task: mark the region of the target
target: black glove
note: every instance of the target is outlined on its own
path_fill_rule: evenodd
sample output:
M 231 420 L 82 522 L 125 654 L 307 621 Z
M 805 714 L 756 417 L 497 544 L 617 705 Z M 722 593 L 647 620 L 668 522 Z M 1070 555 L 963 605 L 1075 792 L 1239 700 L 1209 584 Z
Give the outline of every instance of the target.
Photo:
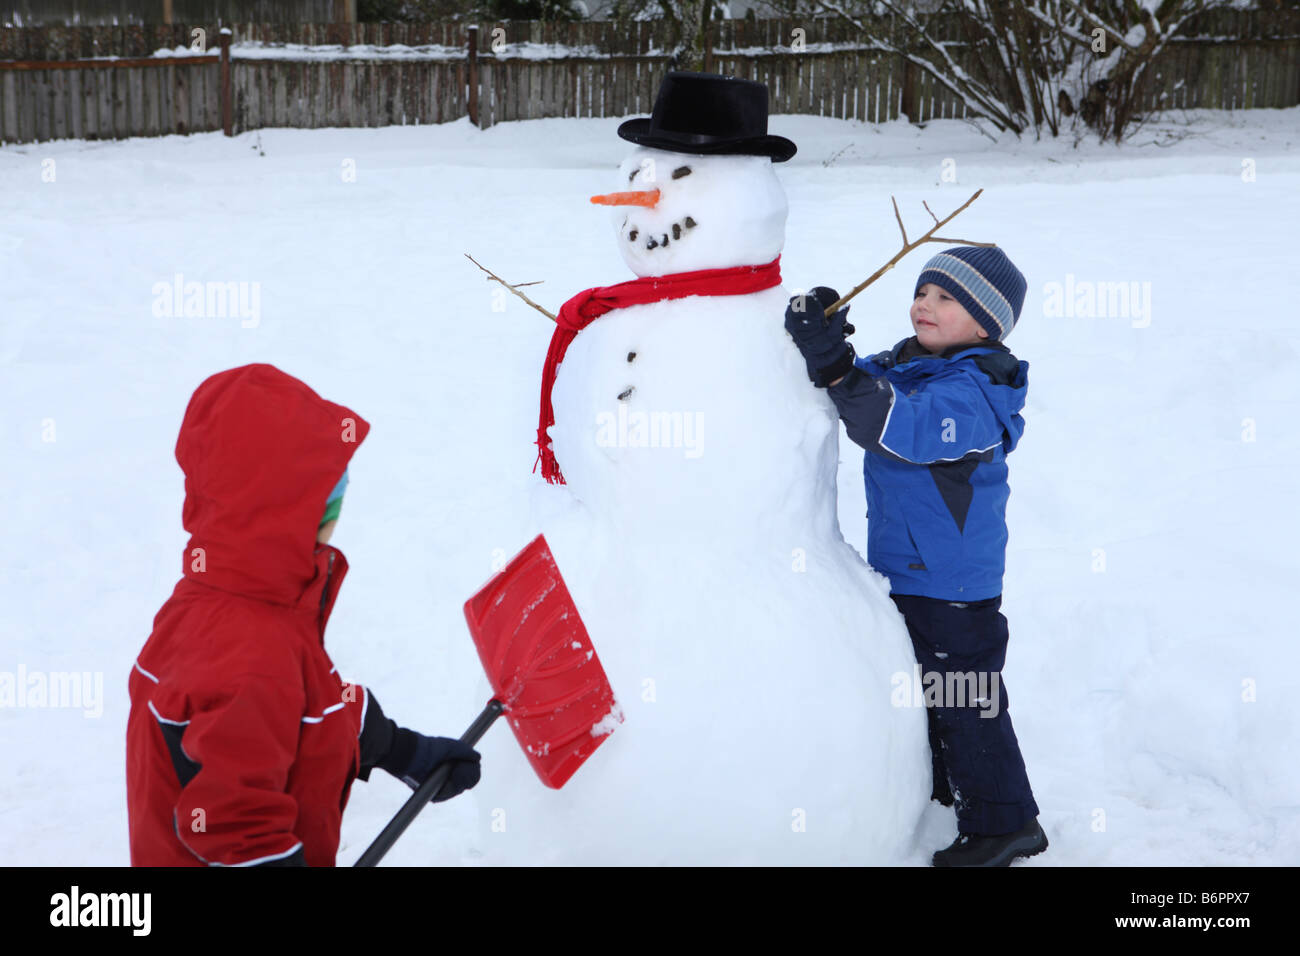
M 815 287 L 809 295 L 792 297 L 785 315 L 785 326 L 805 359 L 810 380 L 819 388 L 825 388 L 833 381 L 846 375 L 854 366 L 855 353 L 851 344 L 844 339 L 856 330 L 847 321 L 848 305 L 843 307 L 827 319 L 824 314 L 826 309 L 839 299 L 839 294 L 829 287 Z
M 427 736 L 405 728 L 397 728 L 389 755 L 376 765 L 402 780 L 415 791 L 439 765 L 446 761 L 452 761 L 451 774 L 447 781 L 431 799 L 432 803 L 445 801 L 473 787 L 479 782 L 481 774 L 481 755 L 469 745 L 453 738 Z

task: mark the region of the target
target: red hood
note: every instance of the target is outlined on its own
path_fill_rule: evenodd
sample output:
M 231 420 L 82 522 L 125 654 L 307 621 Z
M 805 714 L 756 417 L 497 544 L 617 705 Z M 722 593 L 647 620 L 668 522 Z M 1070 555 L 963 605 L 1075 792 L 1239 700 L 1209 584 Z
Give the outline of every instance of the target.
M 369 424 L 349 408 L 322 399 L 304 383 L 268 364 L 252 364 L 214 374 L 197 388 L 187 408 L 176 446 L 176 457 L 185 475 L 184 528 L 192 534 L 184 558 L 184 575 L 199 583 L 246 596 L 293 606 L 317 577 L 316 534 L 328 498 L 369 429 Z M 195 549 L 201 547 L 204 570 L 197 570 Z

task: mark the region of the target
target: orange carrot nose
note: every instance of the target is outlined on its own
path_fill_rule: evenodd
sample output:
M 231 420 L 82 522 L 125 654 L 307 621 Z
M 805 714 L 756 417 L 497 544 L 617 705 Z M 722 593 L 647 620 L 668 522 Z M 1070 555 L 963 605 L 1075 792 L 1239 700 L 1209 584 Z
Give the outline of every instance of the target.
M 657 203 L 661 192 L 656 188 L 647 190 L 640 190 L 609 193 L 590 197 L 591 203 L 615 206 L 620 205 L 633 205 L 653 208 Z

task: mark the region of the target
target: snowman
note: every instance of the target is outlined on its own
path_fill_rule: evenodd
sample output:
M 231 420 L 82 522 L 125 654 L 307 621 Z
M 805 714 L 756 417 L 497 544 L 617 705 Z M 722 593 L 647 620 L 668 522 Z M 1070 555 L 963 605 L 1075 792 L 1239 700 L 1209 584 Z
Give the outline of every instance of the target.
M 562 308 L 543 378 L 539 455 L 544 476 L 534 502 L 539 530 L 545 533 L 619 701 L 623 721 L 563 790 L 544 789 L 505 735 L 485 744 L 482 851 L 487 862 L 602 864 L 859 864 L 900 862 L 913 858 L 916 830 L 930 793 L 930 762 L 924 713 L 898 685 L 915 677 L 912 647 L 883 579 L 843 540 L 836 520 L 839 419 L 829 398 L 809 384 L 803 360 L 782 326 L 789 298 L 778 271 L 788 205 L 773 166 L 796 153 L 792 141 L 767 133 L 767 89 L 759 82 L 675 71 L 664 79 L 652 117 L 623 122 L 618 134 L 637 146 L 619 166 L 613 190 L 592 199 L 610 207 L 615 242 L 636 280 L 579 293 Z

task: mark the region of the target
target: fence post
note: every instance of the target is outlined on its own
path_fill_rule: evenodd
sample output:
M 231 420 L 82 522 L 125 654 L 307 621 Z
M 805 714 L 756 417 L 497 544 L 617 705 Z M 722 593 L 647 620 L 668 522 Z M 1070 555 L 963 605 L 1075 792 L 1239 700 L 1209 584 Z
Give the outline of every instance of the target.
M 221 58 L 220 63 L 220 97 L 223 133 L 228 137 L 233 136 L 232 125 L 232 108 L 230 58 L 230 47 L 232 32 L 230 28 L 224 26 L 220 31 Z
M 469 25 L 468 33 L 468 113 L 471 124 L 478 128 L 478 87 L 477 42 L 478 29 L 477 25 Z
M 915 124 L 920 121 L 919 108 L 918 81 L 918 71 L 912 61 L 906 60 L 904 66 L 904 76 L 902 89 L 900 113 L 904 113 L 910 123 Z

